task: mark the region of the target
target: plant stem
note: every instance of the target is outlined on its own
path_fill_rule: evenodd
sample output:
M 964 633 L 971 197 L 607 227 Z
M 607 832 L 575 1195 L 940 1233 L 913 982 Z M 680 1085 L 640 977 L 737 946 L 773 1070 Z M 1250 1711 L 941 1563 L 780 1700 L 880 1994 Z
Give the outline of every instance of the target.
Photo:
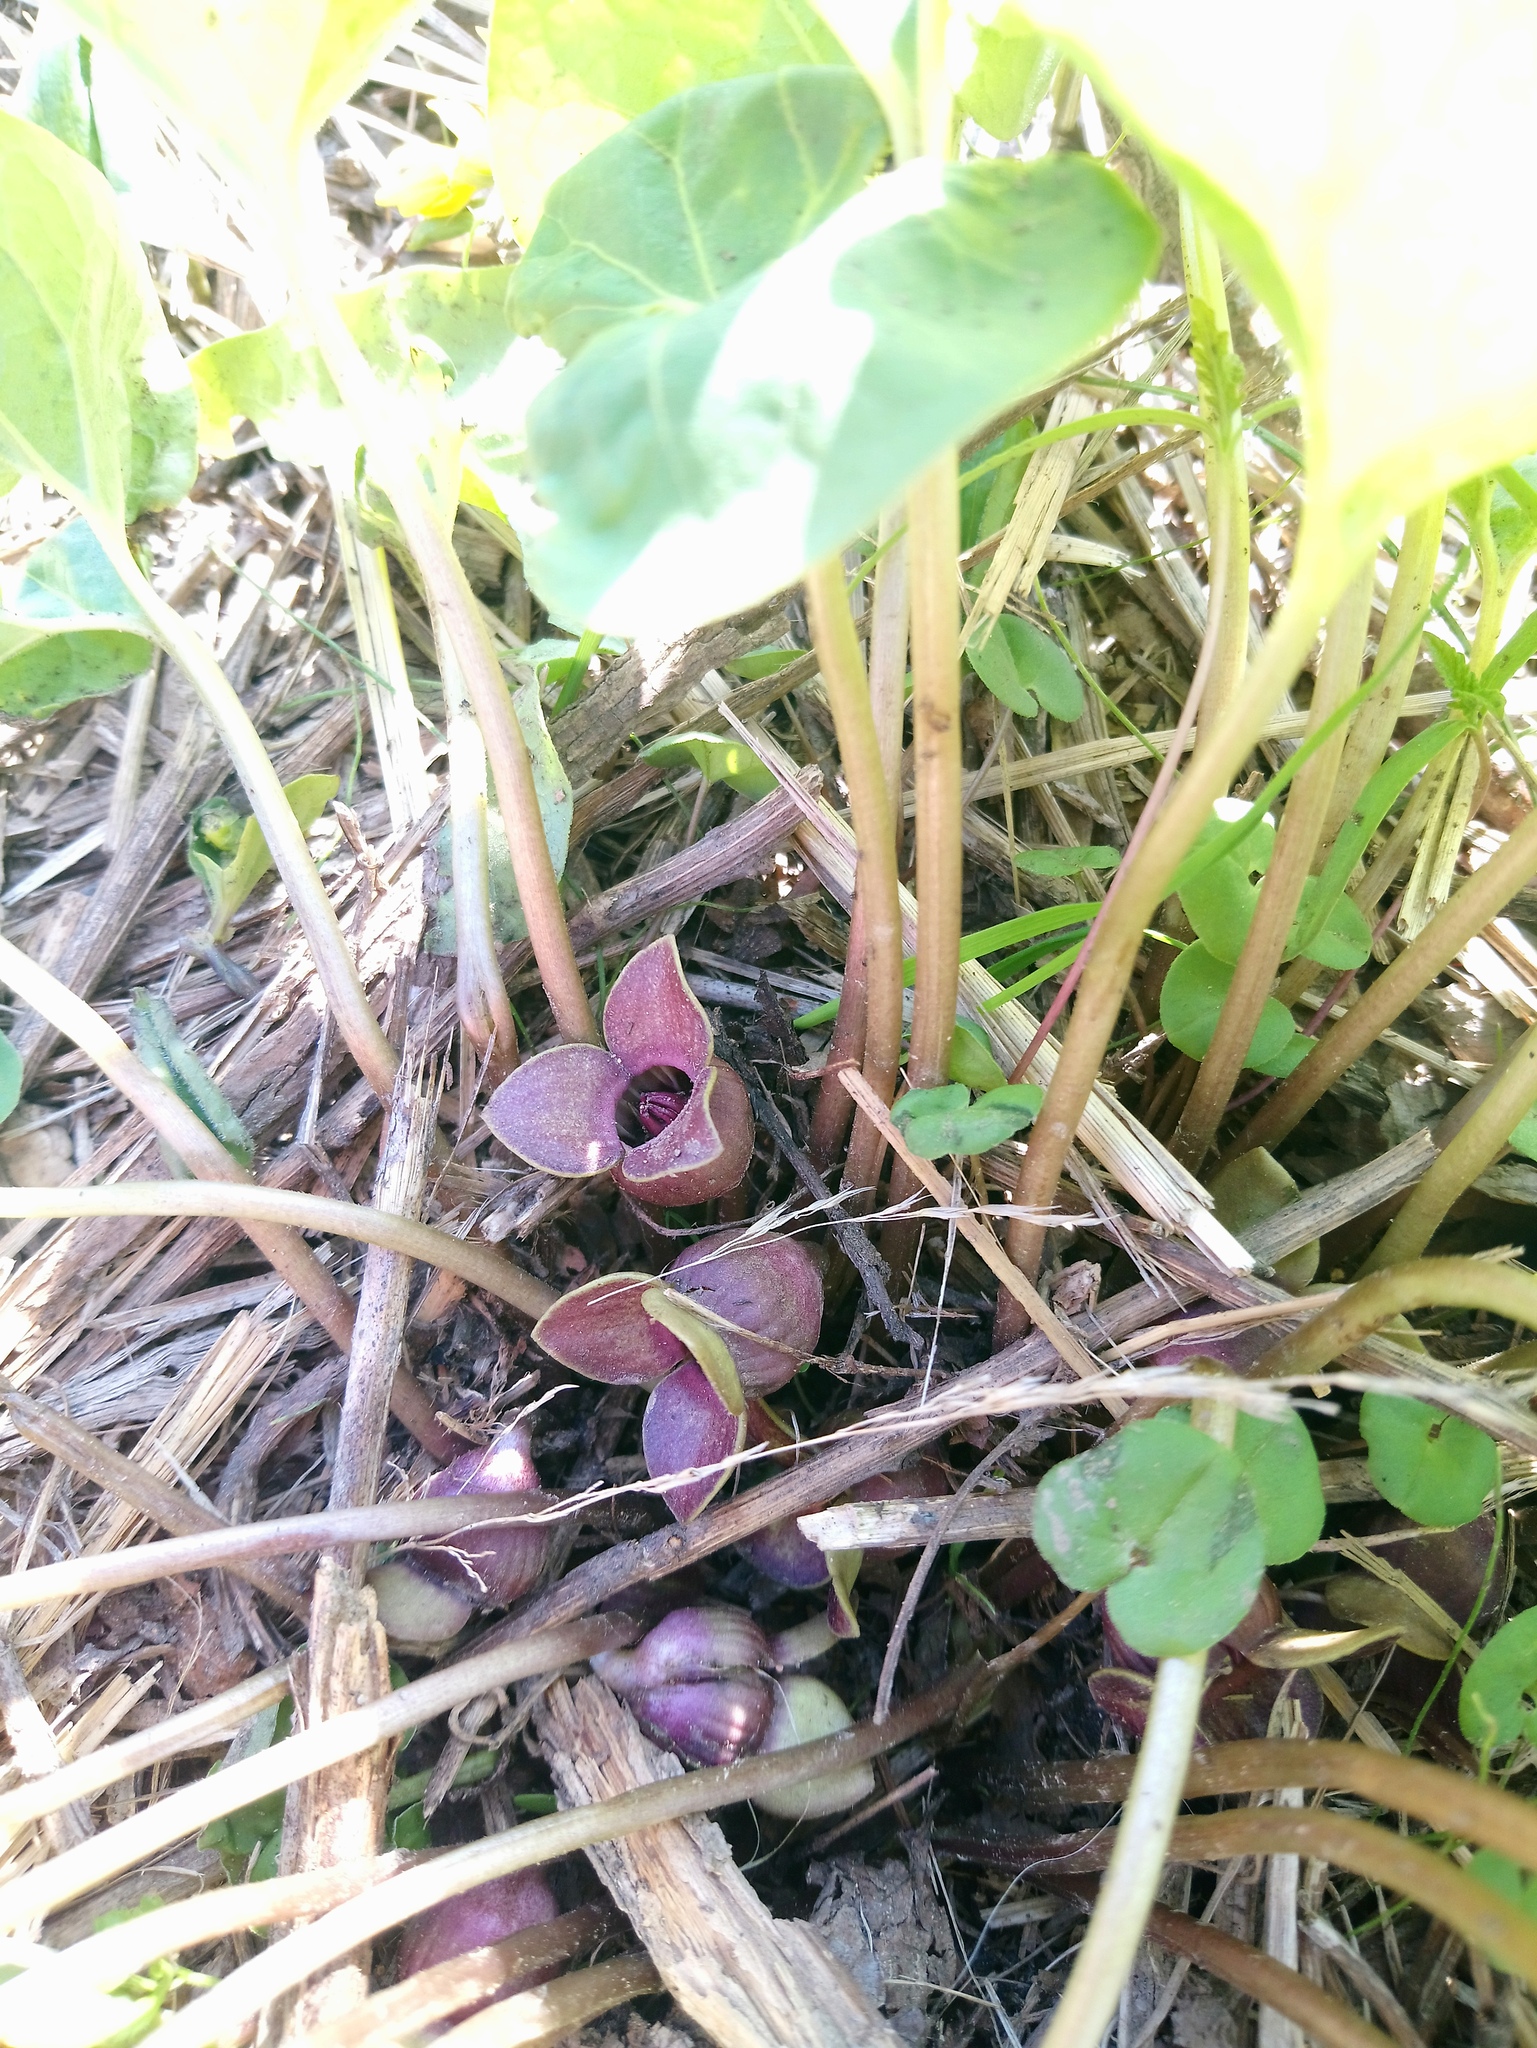
M 1331 846 L 1366 784 L 1386 754 L 1418 656 L 1424 624 L 1430 613 L 1446 510 L 1444 491 L 1415 510 L 1406 520 L 1373 679 L 1379 685 L 1354 716 L 1341 760 L 1337 784 L 1322 834 L 1324 842 Z
M 191 682 L 226 746 L 308 942 L 327 1006 L 355 1062 L 381 1101 L 388 1098 L 399 1059 L 378 1024 L 358 977 L 356 966 L 286 795 L 246 710 L 215 658 L 187 621 L 158 595 L 138 567 L 121 531 L 91 520 L 97 538 L 147 620 L 153 635 Z
M 1204 719 L 1198 730 L 1197 747 L 1222 717 L 1242 682 L 1249 632 L 1250 516 L 1248 481 L 1243 452 L 1242 367 L 1234 353 L 1220 251 L 1211 230 L 1182 193 L 1180 201 L 1181 238 L 1192 324 L 1201 328 L 1195 353 L 1201 407 L 1208 523 L 1208 619 L 1197 670 Z
M 1476 1308 L 1530 1327 L 1537 1327 L 1537 1276 L 1518 1268 L 1467 1257 L 1418 1259 L 1363 1278 L 1299 1329 L 1287 1336 L 1260 1357 L 1247 1376 L 1257 1379 L 1307 1375 L 1328 1365 L 1342 1352 L 1395 1316 L 1426 1307 Z M 1435 1386 L 1425 1385 L 1425 1398 L 1435 1399 Z
M 963 863 L 961 831 L 962 790 L 959 664 L 959 608 L 956 568 L 959 545 L 957 465 L 953 449 L 929 467 L 915 482 L 909 494 L 909 550 L 911 590 L 918 922 L 914 1008 L 908 1060 L 908 1082 L 917 1089 L 946 1084 L 958 989 Z
M 863 912 L 866 1021 L 862 1073 L 883 1106 L 891 1102 L 900 1061 L 902 1028 L 902 941 L 894 833 L 867 682 L 845 590 L 841 560 L 834 556 L 810 569 L 805 579 L 808 615 L 814 646 L 832 710 L 859 851 L 857 889 Z M 857 1123 L 847 1159 L 846 1185 L 875 1190 L 886 1145 L 879 1129 L 865 1117 Z
M 598 1043 L 598 1035 L 568 933 L 557 880 L 542 826 L 529 755 L 491 638 L 451 539 L 452 508 L 435 506 L 412 449 L 405 444 L 397 422 L 402 401 L 383 390 L 341 316 L 307 249 L 288 250 L 290 281 L 324 363 L 358 429 L 420 571 L 443 670 L 455 665 L 467 690 L 484 739 L 530 942 L 558 1030 L 567 1041 Z
M 498 959 L 492 920 L 488 858 L 486 752 L 459 669 L 451 658 L 443 660 L 442 673 L 447 723 L 457 1000 L 461 1031 L 487 1066 L 486 1081 L 493 1088 L 514 1069 L 518 1058 L 515 1026 Z
M 1347 728 L 1341 726 L 1300 771 L 1289 795 L 1273 853 L 1251 924 L 1220 1012 L 1217 1027 L 1178 1125 L 1171 1149 L 1192 1171 L 1199 1171 L 1214 1140 L 1272 987 L 1332 800 Z M 1370 612 L 1374 562 L 1363 564 L 1331 614 L 1314 688 L 1310 724 L 1315 730 L 1357 687 Z
M 1044 2036 L 1041 2048 L 1087 2048 L 1101 2041 L 1116 2009 L 1136 1956 L 1162 1874 L 1195 1733 L 1207 1662 L 1205 1650 L 1189 1656 L 1163 1659 L 1158 1665 L 1144 1737 L 1108 1868 L 1065 1989 Z
M 1362 1275 L 1421 1256 L 1455 1202 L 1507 1148 L 1512 1131 L 1537 1101 L 1537 1027 L 1522 1038 L 1467 1119 L 1438 1156 L 1422 1180 L 1412 1188 L 1402 1208 L 1361 1269 Z
M 1455 956 L 1537 872 L 1537 813 L 1535 809 L 1523 819 L 1498 852 L 1464 883 L 1391 966 L 1364 993 L 1351 1010 L 1322 1037 L 1316 1050 L 1287 1078 L 1234 1142 L 1229 1158 L 1258 1146 L 1272 1146 L 1287 1135 L 1333 1084 Z
M 1116 877 L 1122 885 L 1106 900 L 1093 926 L 1094 946 L 1080 982 L 1072 1020 L 1043 1105 L 1035 1120 L 1013 1199 L 1016 1206 L 1042 1212 L 1052 1208 L 1061 1171 L 1117 1021 L 1142 935 L 1218 796 L 1223 794 L 1306 655 L 1323 608 L 1343 579 L 1334 562 L 1317 559 L 1303 535 L 1288 602 L 1272 625 L 1246 686 L 1211 732 L 1206 745 L 1177 782 L 1134 862 L 1123 861 Z M 1017 1265 L 1032 1277 L 1038 1271 L 1046 1226 L 1017 1216 L 1011 1223 L 1007 1249 Z
M 464 1278 L 534 1321 L 557 1299 L 554 1293 L 486 1243 L 456 1238 L 435 1228 L 358 1204 L 238 1180 L 233 1161 L 229 1179 L 127 1182 L 85 1187 L 0 1188 L 0 1217 L 77 1219 L 102 1216 L 221 1217 L 241 1222 L 281 1274 L 270 1241 L 281 1236 L 271 1225 L 336 1234 L 398 1252 Z
M 901 776 L 908 662 L 909 602 L 906 535 L 900 524 L 906 513 L 889 511 L 882 516 L 878 532 L 880 556 L 876 566 L 869 627 L 869 687 L 888 800 L 898 844 L 899 866 L 902 831 Z
M 550 1524 L 554 1501 L 537 1495 L 464 1495 L 411 1499 L 283 1517 L 136 1544 L 125 1549 L 67 1559 L 0 1577 L 0 1612 L 17 1612 L 49 1601 L 99 1594 L 184 1573 L 231 1568 L 256 1559 L 335 1547 L 449 1535 L 508 1522 Z M 6 1815 L 8 1795 L 0 1795 L 0 1819 Z
M 819 1172 L 826 1174 L 843 1151 L 853 1116 L 853 1100 L 839 1084 L 841 1071 L 861 1067 L 865 1054 L 867 1015 L 866 947 L 863 891 L 857 888 L 850 912 L 844 975 L 833 1031 L 830 1038 L 807 1144 L 808 1155 Z

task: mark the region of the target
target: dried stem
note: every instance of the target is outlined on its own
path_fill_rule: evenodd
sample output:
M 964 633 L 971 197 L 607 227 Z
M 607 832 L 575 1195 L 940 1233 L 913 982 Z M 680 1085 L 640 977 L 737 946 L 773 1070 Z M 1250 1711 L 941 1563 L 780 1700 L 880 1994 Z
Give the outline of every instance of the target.
M 1143 932 L 1168 890 L 1177 867 L 1211 812 L 1212 802 L 1224 792 L 1309 650 L 1321 611 L 1342 578 L 1333 564 L 1317 563 L 1303 537 L 1288 602 L 1275 621 L 1245 685 L 1177 783 L 1135 861 L 1123 861 L 1117 875 L 1125 881 L 1096 917 L 1094 949 L 1079 986 L 1073 1015 L 1047 1095 L 1033 1125 L 1027 1154 L 1014 1195 L 1014 1205 L 1039 1213 L 1051 1210 L 1058 1181 L 1116 1023 Z M 1046 1226 L 1017 1216 L 1010 1227 L 1009 1251 L 1021 1269 L 1032 1275 L 1038 1270 Z
M 962 792 L 958 630 L 959 612 L 956 564 L 959 549 L 957 465 L 953 449 L 926 470 L 912 486 L 908 498 L 915 770 L 918 937 L 908 1077 L 913 1088 L 934 1088 L 947 1082 L 958 991 L 963 867 L 961 828 Z
M 598 1035 L 569 937 L 555 873 L 541 820 L 529 754 L 487 626 L 450 538 L 454 506 L 436 506 L 410 447 L 404 445 L 399 423 L 400 402 L 382 389 L 337 309 L 319 261 L 306 246 L 285 251 L 291 284 L 322 358 L 367 447 L 377 478 L 387 493 L 421 575 L 444 675 L 452 668 L 462 677 L 484 739 L 529 937 L 558 1030 L 568 1041 L 597 1043 Z
M 203 1779 L 183 1787 L 70 1851 L 0 1885 L 0 1926 L 15 1928 L 36 1920 L 238 1808 L 423 1723 L 483 1691 L 560 1670 L 566 1664 L 633 1639 L 634 1623 L 615 1617 L 603 1617 L 535 1635 L 439 1671 L 394 1691 L 388 1698 L 310 1728 Z M 67 1953 L 76 1973 L 89 1967 L 91 1944 L 83 1942 Z
M 1512 1132 L 1537 1101 L 1537 1031 L 1535 1027 L 1522 1038 L 1464 1123 L 1447 1144 L 1421 1181 L 1411 1190 L 1403 1206 L 1361 1269 L 1363 1274 L 1420 1257 L 1457 1200 L 1506 1149 Z
M 247 711 L 210 651 L 185 618 L 159 596 L 139 569 L 119 527 L 92 519 L 93 531 L 162 646 L 192 684 L 224 742 L 307 939 L 329 1010 L 354 1060 L 381 1100 L 387 1099 L 398 1060 L 369 1004 L 352 956 L 296 818 Z
M 86 1187 L 0 1188 L 0 1217 L 77 1219 L 92 1216 L 185 1216 L 230 1218 L 245 1224 L 274 1224 L 346 1236 L 360 1242 L 379 1245 L 457 1275 L 535 1321 L 558 1297 L 487 1243 L 455 1238 L 444 1231 L 353 1203 L 235 1180 L 191 1182 L 128 1182 Z
M 1180 1120 L 1171 1149 L 1193 1171 L 1199 1171 L 1214 1140 L 1271 990 L 1332 801 L 1346 732 L 1343 725 L 1323 743 L 1298 774 L 1290 794 L 1256 908 L 1221 1010 L 1217 1027 Z M 1357 688 L 1370 615 L 1374 562 L 1361 567 L 1331 614 L 1313 693 L 1310 732 L 1317 730 Z
M 617 2005 L 661 1991 L 663 1982 L 650 1958 L 643 1952 L 610 1959 L 580 1971 L 567 1973 L 551 1984 L 515 1994 L 482 2013 L 465 2020 L 439 2038 L 441 2048 L 536 2048 L 572 2038 L 575 2032 Z
M 862 1073 L 882 1105 L 891 1102 L 901 1055 L 902 1019 L 902 963 L 900 914 L 894 832 L 867 681 L 845 593 L 841 562 L 834 557 L 808 571 L 805 582 L 811 632 L 833 713 L 858 846 L 858 894 L 863 903 L 866 1026 Z M 856 1126 L 846 1169 L 849 1185 L 873 1190 L 878 1180 L 886 1142 L 867 1118 Z
M 1229 1149 L 1231 1158 L 1257 1146 L 1274 1147 L 1412 1001 L 1537 872 L 1537 811 L 1528 812 L 1494 857 L 1474 872 L 1396 960 L 1369 987 L 1343 1019 L 1322 1036 L 1317 1047 L 1266 1102 Z

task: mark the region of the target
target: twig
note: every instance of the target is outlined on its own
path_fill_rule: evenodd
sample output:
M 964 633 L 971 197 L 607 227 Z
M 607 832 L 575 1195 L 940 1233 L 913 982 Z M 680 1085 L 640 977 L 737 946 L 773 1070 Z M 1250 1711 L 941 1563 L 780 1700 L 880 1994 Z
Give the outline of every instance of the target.
M 619 2004 L 657 1992 L 664 1987 L 656 1967 L 645 1953 L 614 1958 L 563 1976 L 547 1986 L 515 1994 L 439 2036 L 440 2048 L 539 2048 L 572 2038 L 574 2032 Z

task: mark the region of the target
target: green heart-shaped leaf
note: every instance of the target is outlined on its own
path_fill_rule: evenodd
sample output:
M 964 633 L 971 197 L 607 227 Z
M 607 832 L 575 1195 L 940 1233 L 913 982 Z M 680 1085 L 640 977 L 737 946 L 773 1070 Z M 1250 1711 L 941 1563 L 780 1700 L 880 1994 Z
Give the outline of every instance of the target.
M 1074 663 L 1055 639 L 1025 619 L 1006 613 L 999 617 L 988 638 L 967 646 L 967 660 L 991 693 L 1014 712 L 1032 718 L 1041 707 L 1058 720 L 1070 721 L 1082 715 L 1084 700 L 1083 684 Z
M 1419 1523 L 1430 1526 L 1457 1527 L 1476 1518 L 1499 1481 L 1499 1456 L 1493 1440 L 1457 1415 L 1409 1397 L 1371 1392 L 1362 1397 L 1360 1426 L 1368 1447 L 1368 1472 L 1373 1484 L 1389 1503 Z
M 1217 956 L 1203 940 L 1187 946 L 1166 975 L 1160 999 L 1160 1021 L 1172 1044 L 1192 1057 L 1201 1059 L 1209 1051 L 1223 1004 L 1233 977 L 1233 967 Z M 1267 999 L 1244 1061 L 1247 1066 L 1273 1059 L 1291 1042 L 1295 1029 L 1290 1012 L 1274 998 Z
M 127 237 L 113 193 L 98 170 L 43 130 L 0 110 L 0 361 L 0 464 L 38 477 L 106 525 L 120 526 L 150 507 L 172 505 L 184 495 L 196 474 L 192 400 L 186 370 L 167 330 L 140 251 Z
M 1260 10 L 1200 0 L 1180 11 L 1180 34 L 1137 0 L 1030 0 L 1036 26 L 1075 44 L 1116 108 L 1145 131 L 1211 220 L 1224 246 L 1285 331 L 1304 381 L 1310 518 L 1322 534 L 1339 534 L 1338 584 L 1393 514 L 1537 444 L 1537 362 L 1529 342 L 1537 312 L 1537 271 L 1511 254 L 1526 245 L 1529 111 L 1537 96 L 1537 22 L 1527 0 L 1498 0 L 1416 16 L 1413 34 L 1401 34 L 1377 0 L 1304 0 L 1281 38 Z
M 1052 376 L 1114 319 L 1153 257 L 1153 225 L 1109 173 L 1082 157 L 1057 156 L 1027 166 L 1001 160 L 942 166 L 919 160 L 875 181 L 737 292 L 693 312 L 630 321 L 601 333 L 536 400 L 529 415 L 531 477 L 554 525 L 528 544 L 529 577 L 549 606 L 607 631 L 675 631 L 761 600 L 867 527 L 925 463 L 1020 394 Z
M 996 1086 L 968 1107 L 969 1089 L 959 1084 L 909 1092 L 896 1103 L 891 1114 L 913 1152 L 924 1158 L 935 1159 L 952 1155 L 982 1153 L 1029 1127 L 1044 1097 L 1044 1091 L 1031 1083 Z
M 705 85 L 666 101 L 590 152 L 553 190 L 536 233 L 514 274 L 516 323 L 524 334 L 538 334 L 569 358 L 602 329 L 631 316 L 690 311 L 734 290 L 797 242 L 862 187 L 888 143 L 875 99 L 858 74 L 848 68 L 802 68 Z
M 1083 1589 L 1110 1588 L 1108 1610 L 1116 1628 L 1133 1648 L 1153 1657 L 1184 1655 L 1208 1647 L 1236 1627 L 1253 1603 L 1265 1565 L 1260 1525 L 1239 1457 L 1167 1410 L 1148 1420 L 1134 1422 L 1093 1450 L 1052 1467 L 1037 1489 L 1032 1516 L 1033 1538 L 1064 1583 Z
M 510 220 L 526 247 L 547 192 L 558 177 L 628 120 L 676 94 L 707 82 L 808 64 L 846 64 L 843 49 L 804 0 L 715 0 L 706 8 L 684 0 L 498 0 L 492 14 L 488 69 L 489 125 L 498 192 Z
M 1524 1734 L 1528 1741 L 1537 1742 L 1537 1609 L 1530 1609 L 1505 1623 L 1481 1650 L 1463 1678 L 1459 1701 L 1459 1724 L 1464 1735 L 1477 1749 L 1506 1746 Z

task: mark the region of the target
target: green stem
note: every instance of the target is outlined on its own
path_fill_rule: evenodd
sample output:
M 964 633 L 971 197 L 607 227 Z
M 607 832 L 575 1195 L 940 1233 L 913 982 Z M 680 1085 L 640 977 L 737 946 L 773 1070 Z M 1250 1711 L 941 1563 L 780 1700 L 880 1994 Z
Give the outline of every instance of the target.
M 1479 612 L 1468 662 L 1475 676 L 1481 675 L 1496 653 L 1510 588 L 1502 576 L 1498 549 L 1492 533 L 1491 518 L 1493 479 L 1485 476 L 1474 513 L 1469 523 L 1469 533 L 1479 568 L 1481 588 Z
M 1134 1964 L 1162 1874 L 1195 1735 L 1207 1661 L 1205 1650 L 1190 1656 L 1162 1660 L 1158 1665 L 1144 1737 L 1106 1874 L 1065 1990 L 1045 2034 L 1042 2048 L 1087 2048 L 1102 2041 Z
M 297 300 L 327 368 L 368 449 L 379 482 L 388 495 L 422 578 L 443 669 L 453 663 L 463 680 L 484 739 L 531 946 L 558 1031 L 568 1041 L 597 1043 L 599 1037 L 571 943 L 539 810 L 531 762 L 490 635 L 451 539 L 452 506 L 441 517 L 411 449 L 403 444 L 396 417 L 400 401 L 383 391 L 342 317 L 307 250 L 290 249 L 288 267 Z
M 1214 1140 L 1274 982 L 1332 799 L 1346 728 L 1341 725 L 1298 776 L 1290 794 L 1257 905 L 1223 1004 L 1210 1048 L 1203 1060 L 1170 1149 L 1193 1171 L 1199 1170 Z M 1314 689 L 1311 722 L 1315 730 L 1357 687 L 1370 614 L 1373 562 L 1365 563 L 1331 613 Z
M 1137 952 L 1178 867 L 1220 795 L 1224 794 L 1307 654 L 1322 611 L 1344 579 L 1327 550 L 1313 551 L 1304 525 L 1292 587 L 1242 691 L 1209 736 L 1206 747 L 1180 777 L 1135 862 L 1117 872 L 1126 879 L 1095 921 L 1095 945 L 1079 987 L 1073 1015 L 1047 1095 L 1035 1122 L 1013 1199 L 1016 1206 L 1043 1212 L 1053 1207 L 1060 1174 L 1116 1025 Z M 1038 1272 L 1045 1226 L 1017 1217 L 1010 1224 L 1009 1251 L 1015 1263 L 1031 1276 Z
M 431 1226 L 358 1204 L 238 1180 L 239 1169 L 230 1161 L 229 1178 L 194 1181 L 136 1181 L 84 1187 L 0 1187 L 0 1217 L 72 1219 L 87 1217 L 220 1217 L 240 1222 L 295 1293 L 301 1292 L 268 1245 L 289 1231 L 319 1231 L 395 1251 L 459 1276 L 534 1321 L 554 1304 L 556 1294 L 486 1243 L 456 1238 Z
M 1498 853 L 1464 883 L 1391 966 L 1365 992 L 1350 1011 L 1321 1038 L 1318 1046 L 1258 1111 L 1235 1142 L 1228 1156 L 1279 1142 L 1410 1003 L 1537 872 L 1537 810 L 1523 819 Z
M 1423 628 L 1431 610 L 1446 510 L 1446 497 L 1443 491 L 1407 517 L 1379 649 L 1386 656 L 1373 671 L 1374 693 L 1355 715 L 1341 762 L 1336 790 L 1324 828 L 1324 841 L 1331 846 L 1357 799 L 1386 754 L 1419 653 Z
M 1418 1259 L 1372 1275 L 1360 1281 L 1305 1324 L 1262 1355 L 1248 1375 L 1254 1378 L 1306 1376 L 1329 1365 L 1337 1356 L 1395 1316 L 1427 1307 L 1475 1308 L 1529 1327 L 1537 1327 L 1537 1274 L 1471 1257 Z M 1433 1399 L 1433 1386 L 1424 1390 Z
M 491 907 L 487 833 L 486 751 L 460 673 L 452 659 L 443 660 L 442 675 L 447 722 L 457 1007 L 462 1031 L 481 1059 L 488 1062 L 486 1080 L 493 1087 L 517 1065 L 517 1040 L 511 1008 L 498 962 Z
M 382 1102 L 389 1097 L 399 1059 L 375 1018 L 359 979 L 356 966 L 286 795 L 250 718 L 215 658 L 189 623 L 157 594 L 139 569 L 121 531 L 91 519 L 97 538 L 149 623 L 153 635 L 193 685 L 227 749 L 307 939 L 328 1008 L 355 1062 Z
M 958 991 L 963 863 L 961 828 L 962 792 L 959 665 L 959 610 L 955 564 L 959 550 L 958 490 L 954 452 L 949 451 L 916 480 L 909 495 L 909 552 L 911 589 L 918 921 L 914 1007 L 908 1066 L 909 1083 L 918 1089 L 940 1086 L 947 1082 Z
M 1199 327 L 1196 360 L 1204 444 L 1208 529 L 1208 623 L 1200 654 L 1201 717 L 1196 747 L 1218 723 L 1241 684 L 1246 660 L 1249 628 L 1250 510 L 1241 413 L 1242 367 L 1232 348 L 1230 321 L 1220 253 L 1212 231 L 1181 194 L 1180 215 L 1185 274 L 1193 327 Z
M 903 971 L 899 887 L 893 824 L 867 682 L 846 594 L 841 560 L 834 556 L 811 568 L 805 578 L 808 617 L 814 646 L 833 715 L 858 849 L 857 898 L 861 908 L 866 1016 L 862 1073 L 884 1105 L 892 1100 L 901 1056 Z M 846 1169 L 848 1186 L 875 1189 L 886 1145 L 878 1127 L 862 1116 L 857 1120 Z
M 1361 1270 L 1364 1274 L 1420 1257 L 1454 1203 L 1507 1148 L 1511 1132 L 1537 1101 L 1537 1027 L 1522 1038 L 1467 1119 L 1416 1186 Z

